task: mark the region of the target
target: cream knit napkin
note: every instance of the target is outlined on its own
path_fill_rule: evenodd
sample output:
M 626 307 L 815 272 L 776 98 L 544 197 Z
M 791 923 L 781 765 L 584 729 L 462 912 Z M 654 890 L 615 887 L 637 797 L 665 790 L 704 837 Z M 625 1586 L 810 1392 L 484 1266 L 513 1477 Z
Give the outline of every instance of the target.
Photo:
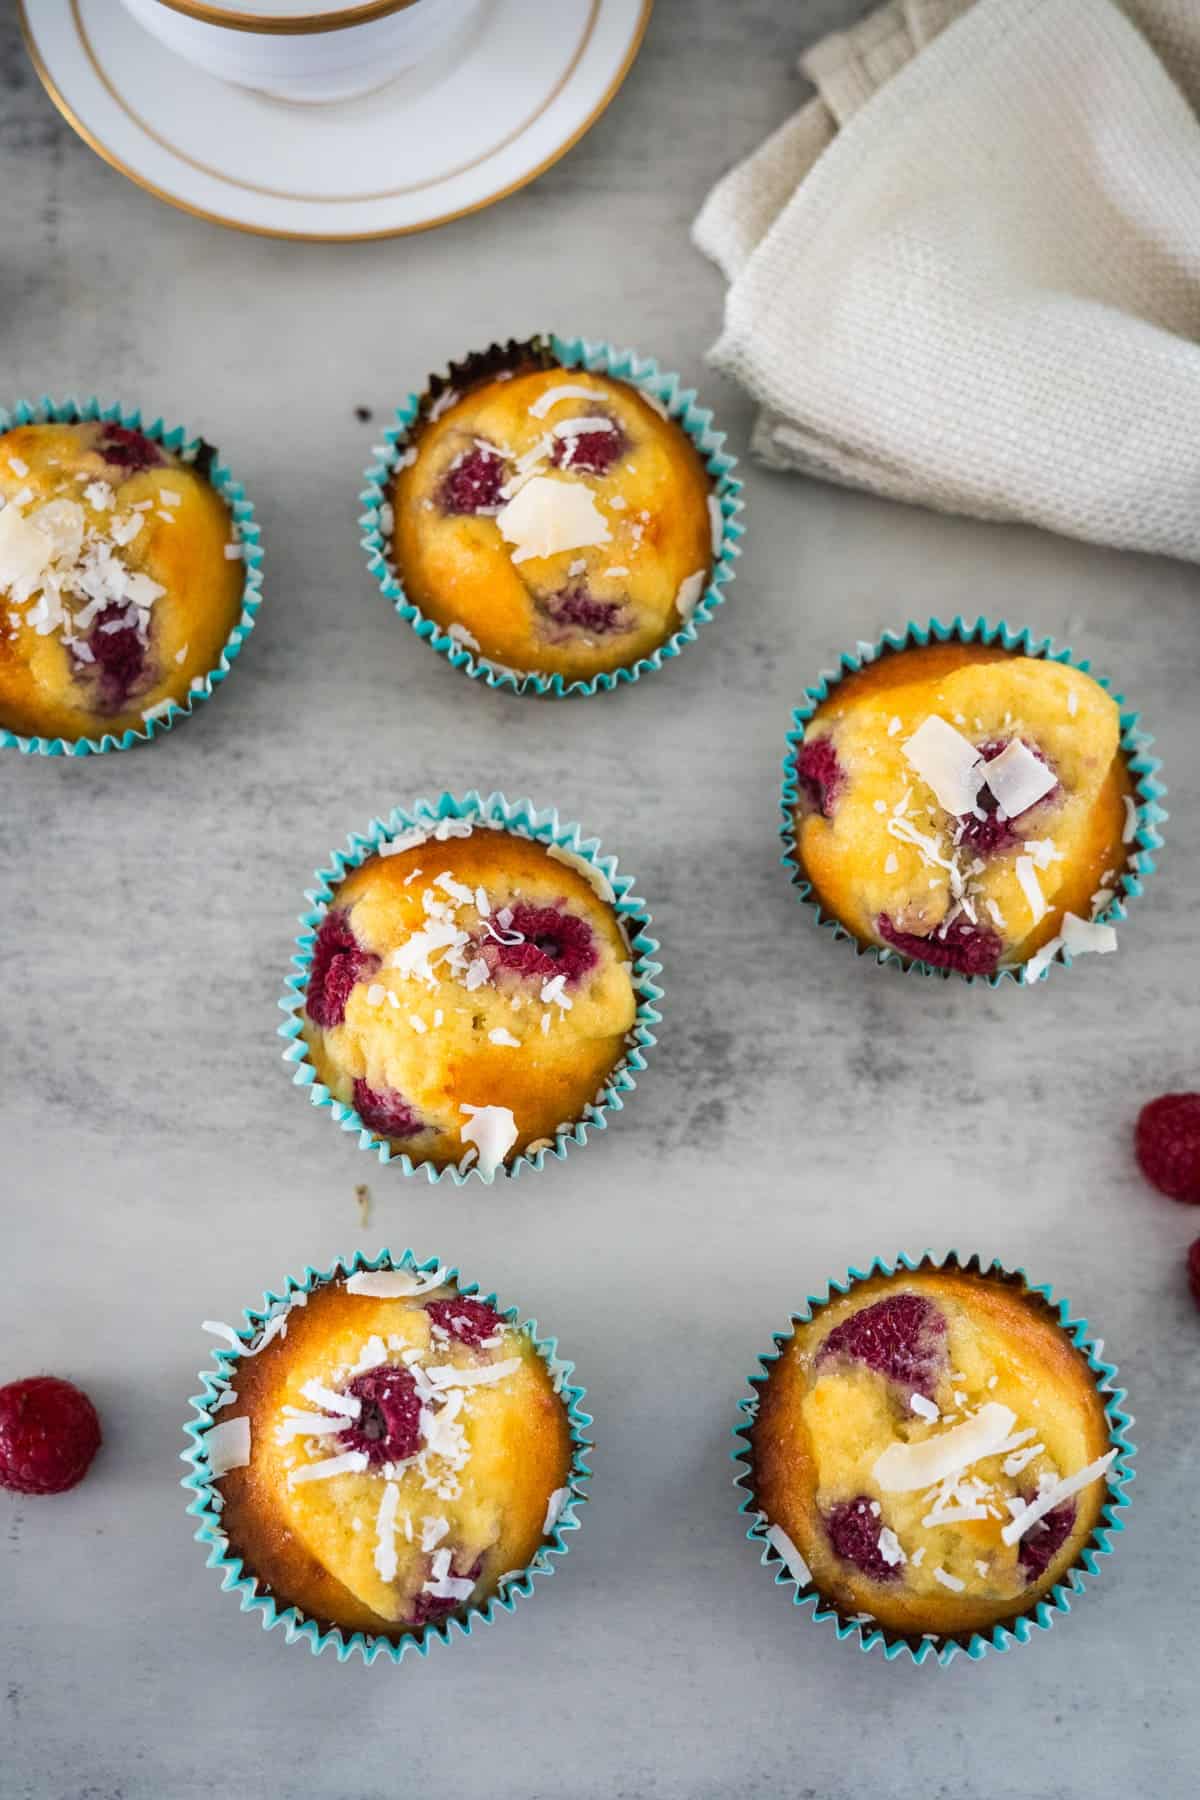
M 761 403 L 753 447 L 767 462 L 981 518 L 1024 519 L 1085 539 L 1200 560 L 1200 128 L 1200 0 L 929 0 L 894 0 L 854 29 L 817 45 L 802 61 L 819 94 L 716 187 L 695 224 L 694 239 L 730 279 L 723 333 L 711 356 Z

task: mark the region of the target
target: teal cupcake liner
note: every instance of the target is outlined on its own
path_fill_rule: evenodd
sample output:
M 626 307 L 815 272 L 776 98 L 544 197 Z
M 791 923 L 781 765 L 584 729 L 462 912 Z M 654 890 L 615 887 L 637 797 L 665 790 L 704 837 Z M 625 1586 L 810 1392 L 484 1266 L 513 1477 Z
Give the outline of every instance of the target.
M 332 1649 L 339 1664 L 359 1655 L 367 1665 L 381 1658 L 399 1665 L 406 1656 L 426 1657 L 434 1641 L 449 1644 L 455 1635 L 469 1638 L 475 1625 L 490 1624 L 502 1613 L 512 1613 L 518 1598 L 531 1596 L 536 1578 L 555 1574 L 556 1561 L 571 1549 L 565 1535 L 580 1529 L 579 1508 L 590 1498 L 584 1487 L 593 1477 L 587 1459 L 593 1447 L 587 1435 L 594 1420 L 582 1405 L 587 1390 L 569 1382 L 575 1365 L 558 1357 L 557 1338 L 541 1338 L 536 1320 L 526 1320 L 518 1326 L 549 1366 L 555 1388 L 566 1405 L 572 1451 L 568 1481 L 569 1495 L 553 1532 L 525 1569 L 504 1576 L 499 1591 L 467 1612 L 407 1633 L 396 1643 L 389 1637 L 321 1628 L 294 1606 L 280 1606 L 231 1550 L 220 1519 L 224 1501 L 211 1476 L 206 1439 L 213 1424 L 217 1422 L 241 1357 L 259 1344 L 267 1328 L 319 1287 L 361 1271 L 404 1270 L 423 1275 L 440 1271 L 447 1282 L 458 1280 L 458 1269 L 443 1266 L 436 1257 L 419 1263 L 410 1248 L 397 1257 L 384 1248 L 371 1258 L 359 1250 L 349 1257 L 340 1256 L 324 1271 L 307 1266 L 300 1277 L 288 1275 L 280 1291 L 266 1291 L 262 1307 L 244 1309 L 245 1325 L 236 1333 L 246 1348 L 214 1350 L 212 1367 L 199 1372 L 204 1391 L 188 1401 L 194 1414 L 182 1428 L 190 1442 L 180 1459 L 192 1469 L 180 1484 L 192 1496 L 185 1511 L 198 1521 L 194 1540 L 208 1547 L 207 1567 L 220 1570 L 222 1590 L 238 1594 L 241 1611 L 257 1615 L 264 1632 L 283 1627 L 285 1643 L 304 1642 L 315 1656 Z M 458 1287 L 463 1297 L 481 1297 L 489 1306 L 497 1303 L 496 1293 L 480 1296 L 478 1283 Z M 518 1324 L 518 1308 L 497 1308 L 507 1323 Z
M 69 397 L 60 403 L 44 395 L 35 402 L 21 400 L 11 408 L 0 406 L 0 433 L 27 423 L 68 423 L 102 421 L 140 432 L 186 462 L 211 457 L 206 477 L 228 505 L 236 538 L 243 546 L 242 557 L 245 575 L 241 612 L 226 641 L 216 666 L 203 677 L 196 677 L 184 702 L 169 701 L 166 713 L 146 720 L 141 730 L 129 728 L 118 734 L 72 739 L 22 736 L 0 725 L 0 748 L 15 748 L 24 753 L 50 757 L 94 755 L 123 750 L 154 739 L 191 714 L 227 678 L 255 622 L 261 601 L 263 551 L 252 505 L 245 497 L 244 489 L 201 437 L 189 437 L 183 427 L 167 428 L 161 417 L 145 425 L 140 409 L 129 411 L 116 404 L 104 405 L 95 395 L 82 402 Z
M 559 1124 L 553 1145 L 522 1153 L 501 1171 L 514 1179 L 525 1167 L 540 1172 L 549 1156 L 563 1162 L 571 1145 L 586 1145 L 590 1131 L 607 1129 L 609 1114 L 621 1111 L 656 1039 L 652 1028 L 660 1023 L 658 943 L 650 934 L 652 919 L 643 901 L 633 894 L 633 878 L 619 873 L 616 858 L 602 855 L 598 839 L 584 839 L 579 825 L 561 823 L 556 809 L 537 810 L 529 799 L 510 801 L 500 792 L 484 797 L 474 789 L 460 799 L 444 791 L 435 802 L 418 798 L 409 809 L 396 807 L 385 820 L 375 818 L 365 833 L 350 835 L 345 850 L 332 851 L 329 866 L 316 872 L 315 888 L 305 893 L 311 908 L 300 917 L 301 930 L 280 1007 L 287 1016 L 277 1033 L 287 1041 L 282 1060 L 292 1067 L 292 1083 L 307 1090 L 312 1105 L 327 1109 L 343 1131 L 357 1135 L 359 1149 L 374 1151 L 381 1163 L 398 1163 L 405 1175 L 422 1174 L 432 1183 L 447 1181 L 458 1187 L 475 1178 L 489 1184 L 495 1179 L 474 1166 L 442 1168 L 393 1152 L 389 1143 L 369 1128 L 352 1107 L 336 1099 L 319 1080 L 302 1033 L 302 1016 L 316 933 L 340 881 L 393 837 L 412 831 L 432 832 L 444 820 L 469 820 L 563 849 L 587 862 L 607 883 L 613 907 L 626 933 L 633 959 L 632 979 L 639 1003 L 626 1054 L 580 1119 Z
M 661 371 L 656 361 L 606 343 L 549 334 L 520 343 L 513 340 L 450 366 L 447 375 L 432 375 L 424 395 L 410 394 L 374 451 L 360 498 L 364 509 L 359 521 L 369 569 L 400 618 L 410 624 L 418 637 L 456 668 L 494 688 L 553 697 L 590 695 L 631 683 L 677 657 L 721 605 L 734 574 L 742 536 L 742 482 L 734 477 L 736 459 L 724 450 L 725 434 L 714 427 L 712 413 L 698 404 L 696 391 L 682 386 L 678 375 Z M 390 557 L 390 487 L 398 455 L 402 453 L 413 427 L 455 388 L 520 363 L 580 369 L 621 380 L 637 388 L 683 428 L 699 452 L 713 483 L 713 496 L 722 521 L 710 580 L 690 619 L 655 651 L 631 664 L 581 680 L 567 680 L 559 673 L 521 672 L 490 661 L 459 642 L 408 599 Z
M 887 1661 L 909 1658 L 918 1665 L 929 1662 L 945 1667 L 960 1655 L 977 1662 L 990 1652 L 1003 1653 L 1050 1628 L 1101 1573 L 1099 1559 L 1114 1552 L 1113 1540 L 1125 1530 L 1136 1449 L 1127 1434 L 1134 1418 L 1123 1409 L 1127 1391 L 1116 1385 L 1117 1367 L 1102 1359 L 1103 1338 L 1093 1337 L 1087 1319 L 1073 1317 L 1070 1301 L 1057 1298 L 1050 1287 L 1030 1282 L 1023 1269 L 1009 1270 L 997 1260 L 986 1263 L 976 1254 L 964 1260 L 953 1249 L 939 1258 L 927 1250 L 916 1260 L 902 1253 L 894 1262 L 877 1256 L 865 1269 L 849 1268 L 844 1282 L 828 1281 L 824 1293 L 807 1296 L 803 1308 L 792 1315 L 789 1329 L 774 1335 L 774 1350 L 759 1357 L 759 1371 L 748 1379 L 754 1393 L 739 1403 L 740 1422 L 733 1429 L 734 1486 L 743 1494 L 738 1512 L 751 1518 L 745 1538 L 761 1549 L 760 1564 L 773 1569 L 775 1585 L 792 1589 L 793 1604 L 819 1623 L 832 1623 L 839 1640 L 853 1640 L 864 1653 L 880 1647 Z M 1031 1611 L 985 1633 L 910 1636 L 897 1633 L 861 1616 L 848 1618 L 823 1597 L 809 1578 L 794 1575 L 767 1534 L 771 1523 L 756 1504 L 751 1430 L 758 1411 L 761 1388 L 789 1342 L 795 1326 L 809 1322 L 816 1311 L 872 1276 L 950 1267 L 998 1281 L 1042 1300 L 1047 1310 L 1086 1359 L 1105 1404 L 1110 1446 L 1118 1452 L 1106 1473 L 1108 1496 L 1095 1531 L 1066 1575 Z
M 1128 919 L 1127 902 L 1141 896 L 1147 881 L 1157 868 L 1155 854 L 1164 844 L 1158 828 L 1169 816 L 1161 803 L 1168 790 L 1157 778 L 1162 762 L 1150 754 L 1154 739 L 1140 727 L 1140 717 L 1113 688 L 1109 679 L 1094 672 L 1089 661 L 1068 648 L 1058 648 L 1050 637 L 1036 638 L 1026 627 L 1016 631 L 1003 620 L 993 624 L 981 617 L 970 623 L 958 614 L 948 624 L 934 618 L 924 625 L 912 620 L 899 632 L 886 630 L 875 644 L 859 643 L 853 653 L 843 653 L 835 670 L 825 671 L 805 691 L 805 703 L 793 709 L 791 729 L 787 733 L 781 798 L 783 854 L 780 861 L 817 925 L 862 955 L 902 973 L 997 987 L 1009 980 L 1028 986 L 1047 978 L 1055 963 L 1071 968 L 1074 957 L 1062 946 L 1030 976 L 1025 965 L 1002 968 L 987 975 L 966 974 L 907 958 L 891 947 L 865 944 L 822 906 L 798 859 L 793 817 L 799 794 L 793 764 L 812 716 L 843 679 L 890 652 L 954 640 L 964 643 L 1000 644 L 1004 649 L 1064 664 L 1088 674 L 1110 693 L 1120 710 L 1120 746 L 1135 782 L 1137 826 L 1114 899 L 1096 917 L 1096 922 L 1115 925 Z

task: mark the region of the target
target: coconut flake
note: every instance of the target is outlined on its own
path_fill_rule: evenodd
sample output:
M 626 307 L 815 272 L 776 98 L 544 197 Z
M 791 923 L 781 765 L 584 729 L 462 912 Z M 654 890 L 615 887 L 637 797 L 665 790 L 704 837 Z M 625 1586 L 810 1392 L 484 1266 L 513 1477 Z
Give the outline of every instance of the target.
M 521 1049 L 521 1040 L 502 1027 L 492 1029 L 488 1033 L 488 1039 L 493 1045 Z
M 1125 811 L 1125 822 L 1122 834 L 1123 843 L 1128 844 L 1135 838 L 1138 827 L 1138 809 L 1131 795 L 1125 794 L 1123 800 Z
M 529 415 L 538 419 L 545 418 L 549 411 L 563 400 L 580 399 L 604 401 L 607 397 L 603 391 L 576 384 L 567 383 L 555 386 L 545 390 L 528 408 Z
M 1010 1409 L 997 1402 L 987 1402 L 971 1419 L 916 1444 L 893 1443 L 878 1458 L 872 1468 L 873 1477 L 884 1492 L 909 1492 L 934 1486 L 948 1476 L 957 1474 L 978 1460 L 994 1454 L 1011 1432 L 1017 1415 Z
M 1015 867 L 1016 876 L 1030 910 L 1033 925 L 1036 926 L 1045 916 L 1048 909 L 1037 875 L 1033 858 L 1027 855 L 1017 856 Z
M 377 1540 L 374 1555 L 374 1564 L 380 1579 L 386 1583 L 394 1581 L 399 1566 L 395 1543 L 395 1524 L 399 1501 L 399 1487 L 391 1480 L 385 1484 L 376 1519 Z
M 343 1473 L 363 1473 L 369 1465 L 366 1452 L 352 1451 L 334 1457 L 312 1462 L 290 1470 L 287 1477 L 289 1488 L 301 1483 L 332 1478 Z
M 1002 1528 L 1001 1537 L 1005 1544 L 1012 1546 L 1035 1524 L 1064 1500 L 1069 1498 L 1105 1473 L 1118 1453 L 1114 1447 L 1107 1454 L 1070 1476 L 1048 1485 L 1031 1504 L 1026 1507 L 1007 1525 Z
M 1002 752 L 984 765 L 984 780 L 1002 812 L 1010 819 L 1016 818 L 1046 796 L 1057 785 L 1057 778 L 1051 769 L 1028 749 L 1020 739 L 1013 739 Z
M 707 504 L 710 522 L 710 535 L 713 559 L 720 557 L 723 544 L 725 523 L 720 501 L 715 495 L 710 494 L 707 498 Z
M 570 1488 L 564 1487 L 555 1490 L 549 1497 L 542 1529 L 544 1535 L 550 1534 L 556 1527 L 571 1496 Z
M 961 1579 L 948 1572 L 939 1565 L 933 1571 L 934 1578 L 943 1586 L 953 1592 L 958 1593 L 963 1591 L 965 1584 Z
M 480 650 L 480 643 L 476 636 L 462 623 L 454 621 L 447 628 L 447 635 L 456 643 L 465 648 L 476 650 Z
M 938 715 L 930 714 L 902 746 L 906 761 L 930 788 L 945 811 L 958 818 L 972 811 L 983 779 L 982 762 L 978 749 L 952 726 Z
M 1118 947 L 1116 930 L 1112 925 L 1082 919 L 1069 911 L 1064 917 L 1061 938 L 1063 945 L 1073 956 L 1092 953 L 1099 954 L 1114 954 Z
M 518 1130 L 512 1111 L 507 1108 L 493 1105 L 479 1106 L 463 1103 L 459 1110 L 467 1116 L 467 1122 L 460 1127 L 460 1135 L 464 1143 L 475 1146 L 478 1151 L 478 1167 L 485 1181 L 491 1181 L 518 1137 Z
M 389 1299 L 413 1297 L 430 1291 L 444 1284 L 446 1271 L 440 1266 L 428 1274 L 406 1269 L 363 1271 L 349 1277 L 345 1283 L 345 1291 L 350 1294 L 379 1299 Z
M 799 1585 L 805 1585 L 811 1581 L 811 1572 L 803 1557 L 788 1534 L 777 1524 L 771 1524 L 765 1534 L 767 1540 L 778 1553 L 791 1575 Z
M 878 1549 L 885 1563 L 892 1567 L 902 1565 L 907 1561 L 907 1557 L 894 1530 L 885 1526 L 879 1533 L 878 1542 Z
M 476 1584 L 471 1579 L 454 1577 L 450 1572 L 451 1568 L 452 1554 L 449 1548 L 435 1551 L 432 1561 L 432 1579 L 423 1584 L 423 1591 L 436 1598 L 460 1602 L 470 1598 Z
M 940 1418 L 939 1410 L 935 1403 L 928 1399 L 922 1394 L 915 1392 L 910 1396 L 910 1407 L 912 1411 L 928 1421 L 935 1422 Z
M 251 1422 L 249 1416 L 241 1415 L 213 1425 L 204 1437 L 204 1446 L 207 1451 L 211 1478 L 218 1479 L 233 1469 L 248 1466 L 251 1458 Z
M 701 569 L 688 575 L 681 583 L 677 592 L 675 604 L 679 616 L 687 623 L 692 617 L 706 586 L 706 572 Z
M 608 524 L 597 506 L 591 490 L 578 482 L 539 475 L 531 477 L 497 515 L 496 521 L 504 540 L 513 545 L 512 562 L 517 565 L 533 557 L 544 557 L 612 541 Z
M 463 1366 L 447 1365 L 431 1365 L 424 1372 L 435 1390 L 477 1385 L 494 1384 L 507 1379 L 521 1369 L 522 1361 L 519 1357 L 488 1364 Z
M 300 1390 L 303 1396 L 325 1411 L 352 1420 L 359 1418 L 361 1414 L 361 1401 L 351 1395 L 339 1393 L 325 1386 L 316 1379 L 304 1383 Z

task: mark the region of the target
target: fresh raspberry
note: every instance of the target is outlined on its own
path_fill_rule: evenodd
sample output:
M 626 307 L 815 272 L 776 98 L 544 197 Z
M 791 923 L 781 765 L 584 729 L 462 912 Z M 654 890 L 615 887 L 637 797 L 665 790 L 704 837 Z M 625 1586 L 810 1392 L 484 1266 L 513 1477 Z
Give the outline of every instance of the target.
M 1003 947 L 1000 937 L 990 930 L 973 925 L 963 918 L 956 920 L 943 931 L 939 929 L 927 937 L 897 929 L 887 914 L 881 914 L 877 921 L 877 929 L 886 942 L 906 956 L 934 967 L 946 968 L 967 975 L 990 974 L 997 966 Z
M 1019 1541 L 1019 1562 L 1030 1582 L 1039 1579 L 1070 1536 L 1076 1517 L 1076 1509 L 1074 1500 L 1067 1500 L 1043 1516 Z
M 491 970 L 508 969 L 523 977 L 549 979 L 564 973 L 569 983 L 574 984 L 599 961 L 592 928 L 586 921 L 558 906 L 539 907 L 523 902 L 514 908 L 506 936 L 520 933 L 520 941 L 514 944 L 500 942 L 491 937 L 485 938 L 480 949 Z
M 1200 1307 L 1200 1238 L 1189 1247 L 1186 1264 L 1189 1284 L 1195 1303 Z
M 442 478 L 437 496 L 440 505 L 447 513 L 467 515 L 498 507 L 501 503 L 500 489 L 505 479 L 505 460 L 499 451 L 477 445 L 455 462 Z
M 363 1403 L 360 1415 L 339 1434 L 339 1442 L 345 1450 L 365 1452 L 371 1466 L 387 1462 L 403 1462 L 417 1453 L 420 1441 L 420 1403 L 414 1377 L 408 1368 L 392 1365 L 382 1365 L 354 1378 L 346 1392 Z
M 845 775 L 831 740 L 825 736 L 805 742 L 800 748 L 795 759 L 795 772 L 802 810 L 832 819 L 836 802 L 845 781 Z
M 887 1563 L 880 1550 L 879 1540 L 883 1524 L 882 1517 L 871 1510 L 871 1500 L 866 1496 L 860 1496 L 852 1500 L 838 1503 L 825 1516 L 825 1526 L 834 1551 L 843 1560 L 850 1563 L 872 1579 L 883 1582 L 894 1580 L 900 1575 L 902 1565 Z
M 412 1613 L 408 1622 L 413 1626 L 420 1627 L 443 1620 L 467 1603 L 422 1592 L 415 1597 Z M 470 1569 L 465 1571 L 459 1578 L 477 1580 L 482 1570 L 483 1558 L 479 1557 Z M 458 1572 L 452 1559 L 451 1568 L 457 1576 Z
M 626 450 L 626 439 L 619 427 L 613 424 L 611 428 L 562 436 L 555 439 L 551 460 L 554 466 L 578 472 L 599 475 L 605 474 Z
M 1014 829 L 1014 819 L 999 818 L 997 801 L 985 782 L 977 796 L 977 807 L 986 815 L 981 820 L 972 813 L 965 816 L 956 837 L 960 844 L 968 846 L 980 855 L 988 856 L 1022 841 L 1020 833 Z M 979 747 L 985 761 L 991 761 L 1003 751 L 1011 740 L 1002 738 Z M 1041 762 L 1049 768 L 1049 760 L 1037 746 L 1022 738 L 1021 743 Z M 1034 805 L 1040 805 L 1054 798 L 1060 791 L 1058 783 Z M 1023 818 L 1033 808 L 1028 808 L 1015 818 Z
M 322 921 L 313 947 L 311 968 L 306 1000 L 306 1011 L 314 1023 L 326 1030 L 342 1024 L 350 992 L 357 982 L 377 970 L 379 959 L 360 946 L 350 926 L 346 911 L 331 911 Z
M 95 618 L 85 640 L 92 657 L 90 664 L 76 658 L 77 670 L 94 671 L 98 676 L 99 698 L 102 707 L 116 711 L 124 710 L 133 694 L 146 685 L 147 652 L 139 628 L 137 611 L 123 602 L 110 602 Z
M 1169 1198 L 1200 1205 L 1200 1093 L 1190 1092 L 1163 1095 L 1144 1106 L 1137 1120 L 1135 1141 L 1137 1159 L 1147 1179 Z
M 630 624 L 630 614 L 624 603 L 595 598 L 584 584 L 574 583 L 538 604 L 548 620 L 564 636 L 575 630 L 594 636 L 612 635 L 627 630 Z
M 89 1397 L 70 1382 L 47 1375 L 11 1382 L 0 1390 L 0 1486 L 25 1494 L 53 1494 L 68 1490 L 83 1479 L 100 1444 L 102 1427 Z
M 434 1323 L 454 1339 L 467 1345 L 477 1347 L 502 1329 L 503 1319 L 490 1305 L 474 1299 L 455 1298 L 427 1303 L 425 1309 Z
M 427 1127 L 408 1101 L 395 1090 L 373 1090 L 363 1078 L 355 1078 L 353 1085 L 353 1105 L 365 1125 L 383 1136 L 395 1139 L 409 1138 L 421 1134 Z
M 912 1293 L 902 1293 L 886 1297 L 852 1314 L 832 1330 L 819 1351 L 818 1364 L 835 1355 L 859 1361 L 894 1382 L 931 1398 L 946 1361 L 946 1317 L 927 1297 Z
M 164 465 L 166 458 L 157 444 L 141 432 L 115 424 L 106 424 L 98 448 L 107 463 L 131 473 Z

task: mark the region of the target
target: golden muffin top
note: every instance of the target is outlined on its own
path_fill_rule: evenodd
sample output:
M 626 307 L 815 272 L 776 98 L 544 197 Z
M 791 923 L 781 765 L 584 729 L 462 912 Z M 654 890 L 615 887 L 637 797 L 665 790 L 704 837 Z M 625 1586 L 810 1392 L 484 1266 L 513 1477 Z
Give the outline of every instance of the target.
M 0 723 L 16 731 L 69 737 L 136 727 L 165 712 L 214 666 L 238 614 L 244 571 L 228 508 L 205 477 L 199 462 L 186 462 L 143 434 L 112 423 L 23 424 L 0 436 Z
M 1091 922 L 1113 899 L 1136 823 L 1129 781 L 1119 746 L 1121 720 L 1114 700 L 1090 675 L 1064 664 L 971 645 L 897 652 L 836 687 L 811 719 L 796 759 L 798 852 L 818 894 L 857 936 L 934 964 L 974 974 L 1025 961 L 1043 945 L 1065 941 L 1071 950 L 1115 948 L 1115 933 Z
M 1075 1560 L 1095 1525 L 1107 1491 L 1103 1476 L 1113 1458 L 1103 1406 L 1086 1361 L 1044 1306 L 1015 1286 L 956 1270 L 877 1277 L 862 1283 L 797 1327 L 766 1380 L 753 1436 L 756 1496 L 792 1556 L 798 1553 L 820 1591 L 850 1614 L 861 1610 L 900 1631 L 967 1631 L 1029 1607 Z
M 305 1005 L 305 1034 L 322 1080 L 372 1128 L 416 1160 L 479 1166 L 486 1177 L 517 1153 L 581 1117 L 622 1056 L 637 1014 L 630 953 L 604 874 L 574 854 L 509 832 L 447 820 L 435 828 L 395 839 L 342 880 L 316 937 Z
M 662 643 L 690 617 L 706 588 L 721 530 L 721 512 L 700 458 L 684 430 L 629 383 L 583 370 L 552 368 L 499 374 L 460 393 L 450 390 L 420 420 L 398 462 L 393 494 L 395 564 L 410 598 L 461 642 L 505 669 L 582 676 L 630 663 Z
M 223 1495 L 222 1527 L 249 1568 L 286 1600 L 352 1629 L 417 1628 L 484 1599 L 507 1574 L 523 1570 L 554 1528 L 569 1496 L 570 1439 L 566 1410 L 551 1370 L 527 1332 L 509 1323 L 488 1303 L 461 1295 L 442 1270 L 427 1274 L 399 1269 L 357 1274 L 303 1295 L 231 1375 L 232 1402 L 205 1439 Z

